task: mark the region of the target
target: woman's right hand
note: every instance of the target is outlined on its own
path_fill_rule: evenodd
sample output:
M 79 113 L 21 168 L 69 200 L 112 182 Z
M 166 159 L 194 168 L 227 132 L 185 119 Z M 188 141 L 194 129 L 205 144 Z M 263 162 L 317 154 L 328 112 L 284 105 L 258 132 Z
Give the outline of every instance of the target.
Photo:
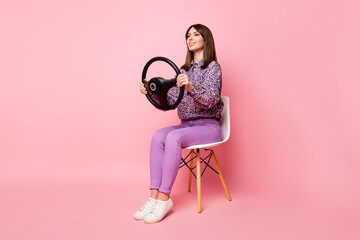
M 141 81 L 140 84 L 140 92 L 144 94 L 147 94 L 147 91 L 143 83 Z M 148 80 L 146 79 L 144 80 L 148 82 Z

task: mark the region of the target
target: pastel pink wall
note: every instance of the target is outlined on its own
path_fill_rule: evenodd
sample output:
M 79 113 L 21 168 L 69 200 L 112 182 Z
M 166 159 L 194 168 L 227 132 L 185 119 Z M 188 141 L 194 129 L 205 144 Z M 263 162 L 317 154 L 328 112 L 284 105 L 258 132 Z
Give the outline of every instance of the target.
M 87 177 L 110 178 L 134 178 L 147 173 L 150 138 L 154 130 L 178 122 L 176 112 L 162 112 L 153 108 L 143 95 L 139 93 L 138 84 L 143 66 L 152 56 L 166 56 L 181 66 L 185 57 L 184 33 L 188 26 L 198 22 L 207 25 L 214 34 L 218 56 L 223 72 L 223 94 L 231 97 L 231 137 L 228 143 L 216 149 L 229 185 L 233 191 L 296 194 L 322 202 L 326 201 L 329 207 L 347 208 L 359 213 L 360 127 L 360 74 L 358 69 L 360 58 L 359 1 L 288 1 L 282 0 L 164 1 L 106 1 L 31 1 L 9 1 L 0 3 L 0 182 Z

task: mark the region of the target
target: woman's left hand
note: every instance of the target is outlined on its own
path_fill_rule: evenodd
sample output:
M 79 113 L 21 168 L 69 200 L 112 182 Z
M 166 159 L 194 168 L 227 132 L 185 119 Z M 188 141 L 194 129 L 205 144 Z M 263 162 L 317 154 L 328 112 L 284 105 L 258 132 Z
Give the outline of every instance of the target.
M 185 74 L 179 74 L 177 78 L 177 87 L 181 87 L 184 86 L 184 87 L 187 92 L 191 92 L 193 88 L 193 86 L 189 83 L 189 79 L 187 75 Z

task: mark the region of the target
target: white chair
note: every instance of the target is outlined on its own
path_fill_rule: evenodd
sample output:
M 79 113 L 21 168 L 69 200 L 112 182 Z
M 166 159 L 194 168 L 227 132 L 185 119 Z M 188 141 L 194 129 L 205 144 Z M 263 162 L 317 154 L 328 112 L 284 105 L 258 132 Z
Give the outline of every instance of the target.
M 206 149 L 209 147 L 213 147 L 228 141 L 230 134 L 230 120 L 229 101 L 229 97 L 225 96 L 222 96 L 222 100 L 224 104 L 224 106 L 220 123 L 223 139 L 222 141 L 218 142 L 211 143 L 198 145 L 194 145 L 186 147 L 185 149 L 189 149 L 191 150 L 186 157 L 181 159 L 182 161 L 180 168 L 186 165 L 189 169 L 189 174 L 188 191 L 191 192 L 191 186 L 192 174 L 197 180 L 197 192 L 198 212 L 201 213 L 201 178 L 203 174 L 208 167 L 218 174 L 227 196 L 230 202 L 232 200 L 219 165 L 213 149 Z M 210 151 L 204 159 L 200 155 L 200 150 L 202 148 L 206 151 Z M 209 165 L 211 158 L 213 158 L 216 168 L 216 170 Z M 201 163 L 205 163 L 205 167 L 201 174 Z M 197 166 L 193 167 L 193 161 L 196 157 L 196 165 Z M 196 176 L 193 171 L 196 167 Z M 197 156 L 193 157 L 194 153 Z M 196 148 L 196 153 L 194 151 Z

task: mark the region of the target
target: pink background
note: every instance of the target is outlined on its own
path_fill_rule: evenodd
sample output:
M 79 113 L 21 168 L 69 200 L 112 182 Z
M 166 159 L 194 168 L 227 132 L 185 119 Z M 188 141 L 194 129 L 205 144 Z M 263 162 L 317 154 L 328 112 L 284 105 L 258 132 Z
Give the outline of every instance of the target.
M 359 2 L 355 0 L 301 1 L 272 0 L 172 1 L 43 1 L 1 1 L 0 9 L 0 239 L 132 239 L 157 238 L 161 233 L 174 240 L 195 237 L 211 239 L 220 236 L 230 239 L 359 239 L 360 203 L 360 183 L 360 80 L 359 65 L 360 59 Z M 233 200 L 228 202 L 216 174 L 204 174 L 203 191 L 203 214 L 197 214 L 195 189 L 189 194 L 186 190 L 187 171 L 180 171 L 173 190 L 174 209 L 164 221 L 155 225 L 147 225 L 132 219 L 132 214 L 147 198 L 149 145 L 153 130 L 178 123 L 176 111 L 162 112 L 154 108 L 139 91 L 138 84 L 143 66 L 153 56 L 164 56 L 170 58 L 179 66 L 183 64 L 186 52 L 184 35 L 187 27 L 194 23 L 203 23 L 211 29 L 215 38 L 218 60 L 223 70 L 223 94 L 231 97 L 231 137 L 227 143 L 215 148 Z M 168 66 L 155 68 L 154 74 L 161 76 L 169 73 Z M 191 234 L 184 229 L 191 226 Z

